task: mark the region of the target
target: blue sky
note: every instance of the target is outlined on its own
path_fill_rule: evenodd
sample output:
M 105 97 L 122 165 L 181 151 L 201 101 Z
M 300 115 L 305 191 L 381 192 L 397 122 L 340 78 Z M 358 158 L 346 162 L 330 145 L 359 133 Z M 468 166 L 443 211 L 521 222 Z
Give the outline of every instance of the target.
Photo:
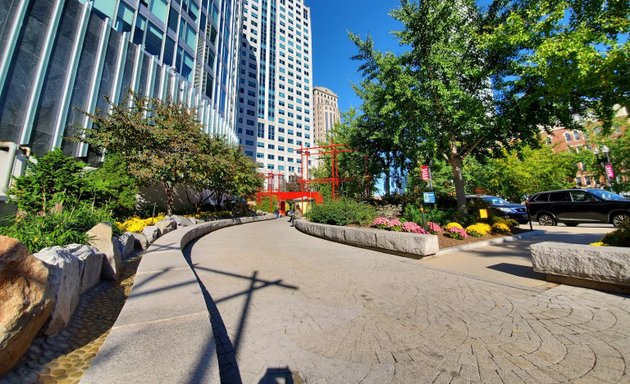
M 357 0 L 305 0 L 305 4 L 311 8 L 312 38 L 313 44 L 313 66 L 314 86 L 321 86 L 329 88 L 339 96 L 339 107 L 341 111 L 346 111 L 351 107 L 360 108 L 361 102 L 352 89 L 351 84 L 360 84 L 361 76 L 357 72 L 359 62 L 350 59 L 357 53 L 357 49 L 347 36 L 347 30 L 357 34 L 364 38 L 369 34 L 373 37 L 376 50 L 400 52 L 401 48 L 390 31 L 401 30 L 401 24 L 388 15 L 390 11 L 400 7 L 400 0 L 377 0 L 373 1 Z M 479 4 L 487 4 L 490 0 L 479 0 Z
M 388 50 L 395 51 L 399 50 L 398 43 L 390 32 L 400 29 L 400 24 L 388 15 L 389 11 L 398 8 L 400 4 L 400 0 L 363 1 L 357 0 L 306 0 L 305 4 L 311 8 L 314 86 L 323 86 L 329 88 L 339 96 L 339 107 L 341 111 L 346 111 L 351 107 L 360 108 L 361 102 L 352 89 L 351 84 L 360 84 L 361 78 L 357 70 L 359 63 L 350 59 L 357 53 L 357 49 L 347 36 L 348 30 L 365 38 L 369 33 L 375 41 L 375 47 L 379 50 Z

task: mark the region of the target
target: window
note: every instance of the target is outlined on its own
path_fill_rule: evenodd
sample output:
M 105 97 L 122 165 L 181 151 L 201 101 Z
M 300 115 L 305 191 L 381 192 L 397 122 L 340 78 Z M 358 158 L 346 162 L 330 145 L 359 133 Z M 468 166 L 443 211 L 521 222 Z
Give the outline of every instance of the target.
M 570 142 L 572 141 L 572 137 L 570 133 L 569 132 L 565 132 L 564 134 L 565 140 L 566 142 Z
M 581 135 L 579 131 L 574 131 L 573 134 L 574 140 L 581 140 Z

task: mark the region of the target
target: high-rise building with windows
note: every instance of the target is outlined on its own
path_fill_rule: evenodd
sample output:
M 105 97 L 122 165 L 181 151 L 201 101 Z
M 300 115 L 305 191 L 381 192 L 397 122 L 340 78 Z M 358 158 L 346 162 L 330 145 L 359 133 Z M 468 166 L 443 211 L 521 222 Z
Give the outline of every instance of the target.
M 314 119 L 314 135 L 317 144 L 328 144 L 330 140 L 329 136 L 335 124 L 340 121 L 340 114 L 338 106 L 338 96 L 330 90 L 324 87 L 315 87 L 313 91 Z
M 299 147 L 310 147 L 313 143 L 312 66 L 310 9 L 300 0 L 243 0 L 243 27 L 239 52 L 240 65 L 238 93 L 237 134 L 244 152 L 256 161 L 260 171 L 288 176 L 301 173 L 303 167 Z
M 92 112 L 97 108 L 108 108 L 106 97 L 116 104 L 122 100 L 129 89 L 145 96 L 169 98 L 196 108 L 206 133 L 226 136 L 236 143 L 235 129 L 238 64 L 237 58 L 240 35 L 242 0 L 93 0 L 16 0 L 0 2 L 0 141 L 10 141 L 31 147 L 34 153 L 42 154 L 56 147 L 62 147 L 66 153 L 81 157 L 88 156 L 88 146 L 63 139 L 71 135 L 74 127 L 89 127 L 90 121 L 80 110 Z

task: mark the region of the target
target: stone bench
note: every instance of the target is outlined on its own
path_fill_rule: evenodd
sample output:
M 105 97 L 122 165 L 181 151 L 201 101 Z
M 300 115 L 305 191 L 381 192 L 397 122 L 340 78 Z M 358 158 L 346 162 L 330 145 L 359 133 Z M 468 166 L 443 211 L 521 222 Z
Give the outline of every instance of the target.
M 534 271 L 546 274 L 549 281 L 590 288 L 630 293 L 630 248 L 622 247 L 601 247 L 553 242 L 541 242 L 530 246 Z
M 216 346 L 207 306 L 195 273 L 181 251 L 193 240 L 221 228 L 259 221 L 275 219 L 273 215 L 259 217 L 247 217 L 214 221 L 178 229 L 159 238 L 144 252 L 137 271 L 132 291 L 107 338 L 82 379 L 82 383 L 179 382 L 220 382 Z
M 295 227 L 302 232 L 314 236 L 337 242 L 360 247 L 382 251 L 399 255 L 415 258 L 419 258 L 437 253 L 439 249 L 438 237 L 436 235 L 399 232 L 368 228 L 361 228 L 329 225 L 314 223 L 304 220 L 296 220 Z

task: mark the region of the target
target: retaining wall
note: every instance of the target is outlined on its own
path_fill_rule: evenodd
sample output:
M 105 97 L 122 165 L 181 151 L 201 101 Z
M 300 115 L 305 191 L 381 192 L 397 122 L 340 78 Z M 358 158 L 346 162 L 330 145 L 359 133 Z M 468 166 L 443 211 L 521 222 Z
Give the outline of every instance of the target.
M 438 237 L 435 235 L 429 235 L 388 231 L 369 228 L 359 228 L 329 225 L 314 223 L 304 220 L 296 220 L 295 227 L 302 232 L 318 237 L 337 242 L 360 247 L 382 251 L 415 258 L 419 258 L 437 253 L 439 249 Z
M 86 383 L 179 382 L 197 382 L 220 383 L 215 341 L 207 307 L 195 274 L 182 252 L 185 246 L 193 240 L 216 230 L 230 226 L 274 219 L 273 215 L 251 217 L 213 221 L 179 229 L 160 237 L 145 251 L 137 271 L 132 291 L 106 340 L 80 382 Z

